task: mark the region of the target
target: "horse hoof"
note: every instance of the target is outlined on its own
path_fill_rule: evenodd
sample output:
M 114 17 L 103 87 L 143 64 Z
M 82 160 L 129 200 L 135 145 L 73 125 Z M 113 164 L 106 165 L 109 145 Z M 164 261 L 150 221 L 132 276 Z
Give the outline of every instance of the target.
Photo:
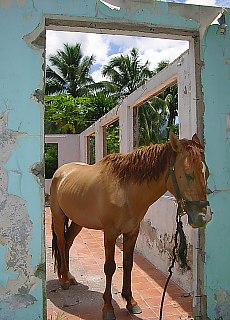
M 66 283 L 61 283 L 61 288 L 64 290 L 68 290 L 70 286 L 70 282 L 64 282 Z
M 135 306 L 129 305 L 130 306 L 127 305 L 126 307 L 128 311 L 132 314 L 138 314 L 142 313 L 142 311 L 140 307 L 139 308 L 138 304 L 134 305 Z
M 75 278 L 70 278 L 70 285 L 77 285 L 78 284 Z
M 108 312 L 103 312 L 103 320 L 116 320 L 116 319 L 115 315 L 113 311 L 106 311 Z

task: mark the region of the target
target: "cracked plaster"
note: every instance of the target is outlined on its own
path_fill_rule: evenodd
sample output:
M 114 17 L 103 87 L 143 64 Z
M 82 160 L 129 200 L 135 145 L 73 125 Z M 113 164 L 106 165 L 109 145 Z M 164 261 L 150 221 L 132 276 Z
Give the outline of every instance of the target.
M 17 196 L 8 193 L 8 171 L 3 167 L 17 143 L 17 138 L 23 134 L 7 129 L 7 124 L 8 110 L 0 116 L 0 152 L 1 156 L 0 161 L 0 219 L 0 249 L 5 260 L 5 277 L 0 277 L 0 289 L 1 301 L 9 304 L 11 309 L 28 306 L 36 300 L 30 293 L 31 288 L 37 283 L 37 279 L 33 276 L 34 272 L 31 262 L 31 254 L 29 250 L 29 244 L 32 228 L 32 224 L 26 206 L 25 200 Z

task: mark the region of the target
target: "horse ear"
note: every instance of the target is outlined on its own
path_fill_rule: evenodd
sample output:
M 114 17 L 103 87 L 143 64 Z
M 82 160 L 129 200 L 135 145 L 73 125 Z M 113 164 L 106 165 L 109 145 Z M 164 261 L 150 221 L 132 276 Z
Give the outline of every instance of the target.
M 195 133 L 192 138 L 192 141 L 199 145 L 201 145 L 200 141 L 196 133 Z
M 170 142 L 172 149 L 176 152 L 178 152 L 180 147 L 180 142 L 177 136 L 171 131 L 170 132 Z

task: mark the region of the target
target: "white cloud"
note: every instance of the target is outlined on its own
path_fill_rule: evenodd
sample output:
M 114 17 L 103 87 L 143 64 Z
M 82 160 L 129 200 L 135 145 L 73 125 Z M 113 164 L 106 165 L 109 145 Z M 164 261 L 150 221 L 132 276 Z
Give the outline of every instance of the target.
M 107 80 L 108 79 L 104 79 L 106 78 L 102 76 L 101 72 L 101 68 L 97 69 L 99 70 L 96 70 L 91 74 L 93 79 L 94 79 L 95 82 L 98 82 Z
M 216 1 L 214 0 L 189 0 L 185 1 L 186 4 L 190 4 L 201 5 L 212 6 L 216 6 Z
M 55 54 L 59 50 L 63 50 L 63 43 L 75 44 L 76 42 L 81 43 L 81 45 L 84 55 L 90 55 L 94 54 L 96 57 L 96 62 L 99 66 L 98 69 L 93 71 L 92 75 L 95 81 L 99 81 L 103 79 L 100 73 L 101 66 L 107 64 L 109 60 L 121 53 L 128 54 L 133 47 L 137 48 L 140 52 L 141 59 L 143 62 L 150 61 L 150 68 L 152 69 L 156 68 L 158 62 L 164 60 L 168 60 L 171 62 L 188 48 L 188 42 L 184 41 L 138 37 L 125 36 L 115 35 L 117 36 L 85 33 L 63 32 L 48 31 L 47 36 L 47 43 L 46 50 L 48 59 L 50 54 Z
M 71 32 L 51 31 L 47 31 L 47 43 L 46 47 L 47 57 L 51 54 L 55 54 L 59 50 L 63 50 L 63 44 L 67 43 L 71 44 L 80 43 L 84 54 L 89 56 L 94 54 L 96 58 L 96 64 L 98 65 L 98 69 L 94 70 L 92 74 L 95 81 L 99 81 L 103 79 L 100 73 L 101 66 L 107 64 L 111 58 L 121 53 L 126 54 L 134 47 L 139 49 L 142 61 L 144 62 L 149 61 L 151 69 L 154 69 L 160 61 L 165 60 L 173 61 L 188 48 L 188 42 L 184 41 L 138 37 L 115 35 L 106 35 L 89 33 Z M 226 0 L 186 0 L 185 3 L 190 4 L 206 5 L 210 6 L 221 5 L 226 5 Z M 176 1 L 180 3 L 185 1 Z
M 109 47 L 109 43 L 107 39 L 103 38 L 100 34 L 86 33 L 74 32 L 52 31 L 47 31 L 47 38 L 46 51 L 48 59 L 51 54 L 56 54 L 57 50 L 63 50 L 63 44 L 66 43 L 70 44 L 81 43 L 81 47 L 83 51 L 84 55 L 91 56 L 93 53 L 96 57 L 96 63 L 101 64 L 106 58 L 108 54 Z

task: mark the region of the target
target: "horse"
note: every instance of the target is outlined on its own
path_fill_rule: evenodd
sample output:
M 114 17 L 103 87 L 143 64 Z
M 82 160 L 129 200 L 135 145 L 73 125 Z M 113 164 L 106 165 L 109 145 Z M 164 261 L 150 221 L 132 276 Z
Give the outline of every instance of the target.
M 209 173 L 204 156 L 204 150 L 196 134 L 190 139 L 180 139 L 171 132 L 169 141 L 162 144 L 154 144 L 136 149 L 126 154 L 116 153 L 108 155 L 93 165 L 74 162 L 66 164 L 57 169 L 52 178 L 50 193 L 50 206 L 52 214 L 52 221 L 53 239 L 52 246 L 56 269 L 60 284 L 63 289 L 68 289 L 71 284 L 77 284 L 75 278 L 69 271 L 69 250 L 75 238 L 83 227 L 93 229 L 103 230 L 105 254 L 104 272 L 106 277 L 106 285 L 104 293 L 103 320 L 110 320 L 116 319 L 112 304 L 111 283 L 116 267 L 114 256 L 116 239 L 123 234 L 123 279 L 122 296 L 126 301 L 126 307 L 130 313 L 136 314 L 141 313 L 141 309 L 133 297 L 131 287 L 131 274 L 133 263 L 133 253 L 141 222 L 149 207 L 167 191 L 174 195 L 183 211 L 188 215 L 188 222 L 193 228 L 204 227 L 211 220 L 209 202 L 207 201 L 206 186 Z

